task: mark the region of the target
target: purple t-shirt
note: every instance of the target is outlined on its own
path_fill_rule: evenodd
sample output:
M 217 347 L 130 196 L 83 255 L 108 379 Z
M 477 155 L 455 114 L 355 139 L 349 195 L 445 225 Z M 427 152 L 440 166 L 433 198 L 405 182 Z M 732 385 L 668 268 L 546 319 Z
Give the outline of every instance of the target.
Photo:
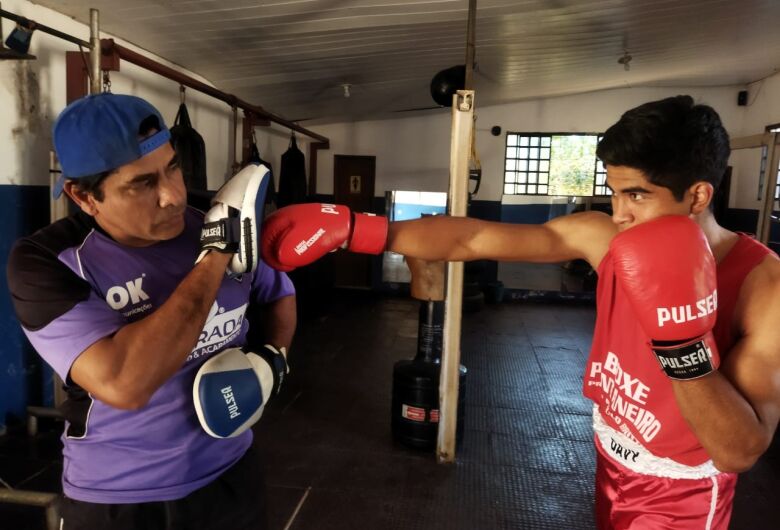
M 218 439 L 209 436 L 199 425 L 192 400 L 192 385 L 197 370 L 204 361 L 224 348 L 244 345 L 249 324 L 244 317 L 248 304 L 266 304 L 295 293 L 289 278 L 261 263 L 254 274 L 230 278 L 226 274 L 197 344 L 176 374 L 163 384 L 142 409 L 131 411 L 114 408 L 82 391 L 79 399 L 66 401 L 66 428 L 62 438 L 64 445 L 63 491 L 69 498 L 98 503 L 133 503 L 179 499 L 212 481 L 242 456 L 252 441 L 251 429 L 236 438 Z M 90 217 L 80 213 L 53 224 L 16 244 L 9 260 L 9 283 L 17 315 L 34 348 L 70 387 L 75 386 L 67 377 L 74 360 L 89 346 L 134 321 L 144 318 L 165 302 L 192 267 L 199 250 L 199 236 L 204 213 L 188 207 L 183 234 L 173 239 L 142 248 L 122 246 L 98 229 Z

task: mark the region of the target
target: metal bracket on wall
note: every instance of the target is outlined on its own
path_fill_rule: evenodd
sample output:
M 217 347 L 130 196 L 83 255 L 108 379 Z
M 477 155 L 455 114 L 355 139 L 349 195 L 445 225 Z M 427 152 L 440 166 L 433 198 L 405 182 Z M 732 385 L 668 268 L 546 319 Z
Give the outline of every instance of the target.
M 4 34 L 2 28 L 2 18 L 12 19 L 4 14 L 8 13 L 2 10 L 2 4 L 0 4 L 0 60 L 33 60 L 37 58 L 35 56 L 27 53 L 21 53 L 15 50 L 4 47 Z M 27 19 L 21 19 L 25 21 Z M 20 22 L 16 23 L 20 25 Z

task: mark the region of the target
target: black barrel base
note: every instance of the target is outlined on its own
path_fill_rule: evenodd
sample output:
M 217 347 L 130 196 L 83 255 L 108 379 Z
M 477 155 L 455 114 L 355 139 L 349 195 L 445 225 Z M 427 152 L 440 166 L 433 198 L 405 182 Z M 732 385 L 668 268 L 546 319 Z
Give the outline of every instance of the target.
M 438 434 L 439 416 L 439 396 L 440 364 L 416 360 L 399 361 L 394 365 L 392 403 L 392 418 L 391 423 L 393 438 L 405 446 L 423 450 L 431 450 L 435 448 Z M 456 443 L 460 443 L 463 438 L 465 417 L 464 410 L 467 368 L 460 365 L 459 395 L 457 414 Z

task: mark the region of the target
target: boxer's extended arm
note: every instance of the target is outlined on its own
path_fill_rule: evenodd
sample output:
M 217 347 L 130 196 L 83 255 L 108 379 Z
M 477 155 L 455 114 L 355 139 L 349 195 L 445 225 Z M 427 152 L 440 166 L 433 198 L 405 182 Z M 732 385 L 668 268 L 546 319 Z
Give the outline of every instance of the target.
M 85 350 L 71 366 L 70 376 L 73 381 L 102 401 L 117 408 L 136 409 L 144 406 L 158 388 L 178 370 L 196 343 L 225 274 L 225 268 L 232 258 L 231 254 L 212 252 L 206 255 L 183 280 L 165 303 L 147 317 L 123 327 L 112 336 L 100 340 Z
M 560 262 L 575 259 L 586 259 L 595 269 L 608 249 L 609 242 L 617 231 L 609 216 L 599 212 L 584 212 L 556 218 L 544 224 L 536 225 L 490 222 L 469 218 L 434 216 L 415 220 L 390 223 L 387 250 L 413 257 L 433 261 L 467 261 L 479 259 L 489 259 L 501 261 Z
M 736 316 L 738 327 L 742 337 L 728 353 L 722 356 L 723 362 L 719 370 L 703 378 L 690 381 L 673 381 L 673 387 L 680 410 L 696 435 L 713 460 L 717 468 L 723 471 L 742 472 L 750 468 L 769 446 L 780 418 L 780 290 L 780 261 L 768 256 L 747 278 L 741 289 Z

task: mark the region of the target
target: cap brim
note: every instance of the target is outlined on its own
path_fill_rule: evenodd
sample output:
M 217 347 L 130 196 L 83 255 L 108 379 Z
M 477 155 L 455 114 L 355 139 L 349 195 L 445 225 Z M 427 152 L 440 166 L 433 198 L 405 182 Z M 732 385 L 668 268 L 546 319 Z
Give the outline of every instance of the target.
M 61 173 L 54 184 L 52 188 L 52 197 L 57 200 L 62 194 L 64 186 L 65 180 L 65 176 Z

